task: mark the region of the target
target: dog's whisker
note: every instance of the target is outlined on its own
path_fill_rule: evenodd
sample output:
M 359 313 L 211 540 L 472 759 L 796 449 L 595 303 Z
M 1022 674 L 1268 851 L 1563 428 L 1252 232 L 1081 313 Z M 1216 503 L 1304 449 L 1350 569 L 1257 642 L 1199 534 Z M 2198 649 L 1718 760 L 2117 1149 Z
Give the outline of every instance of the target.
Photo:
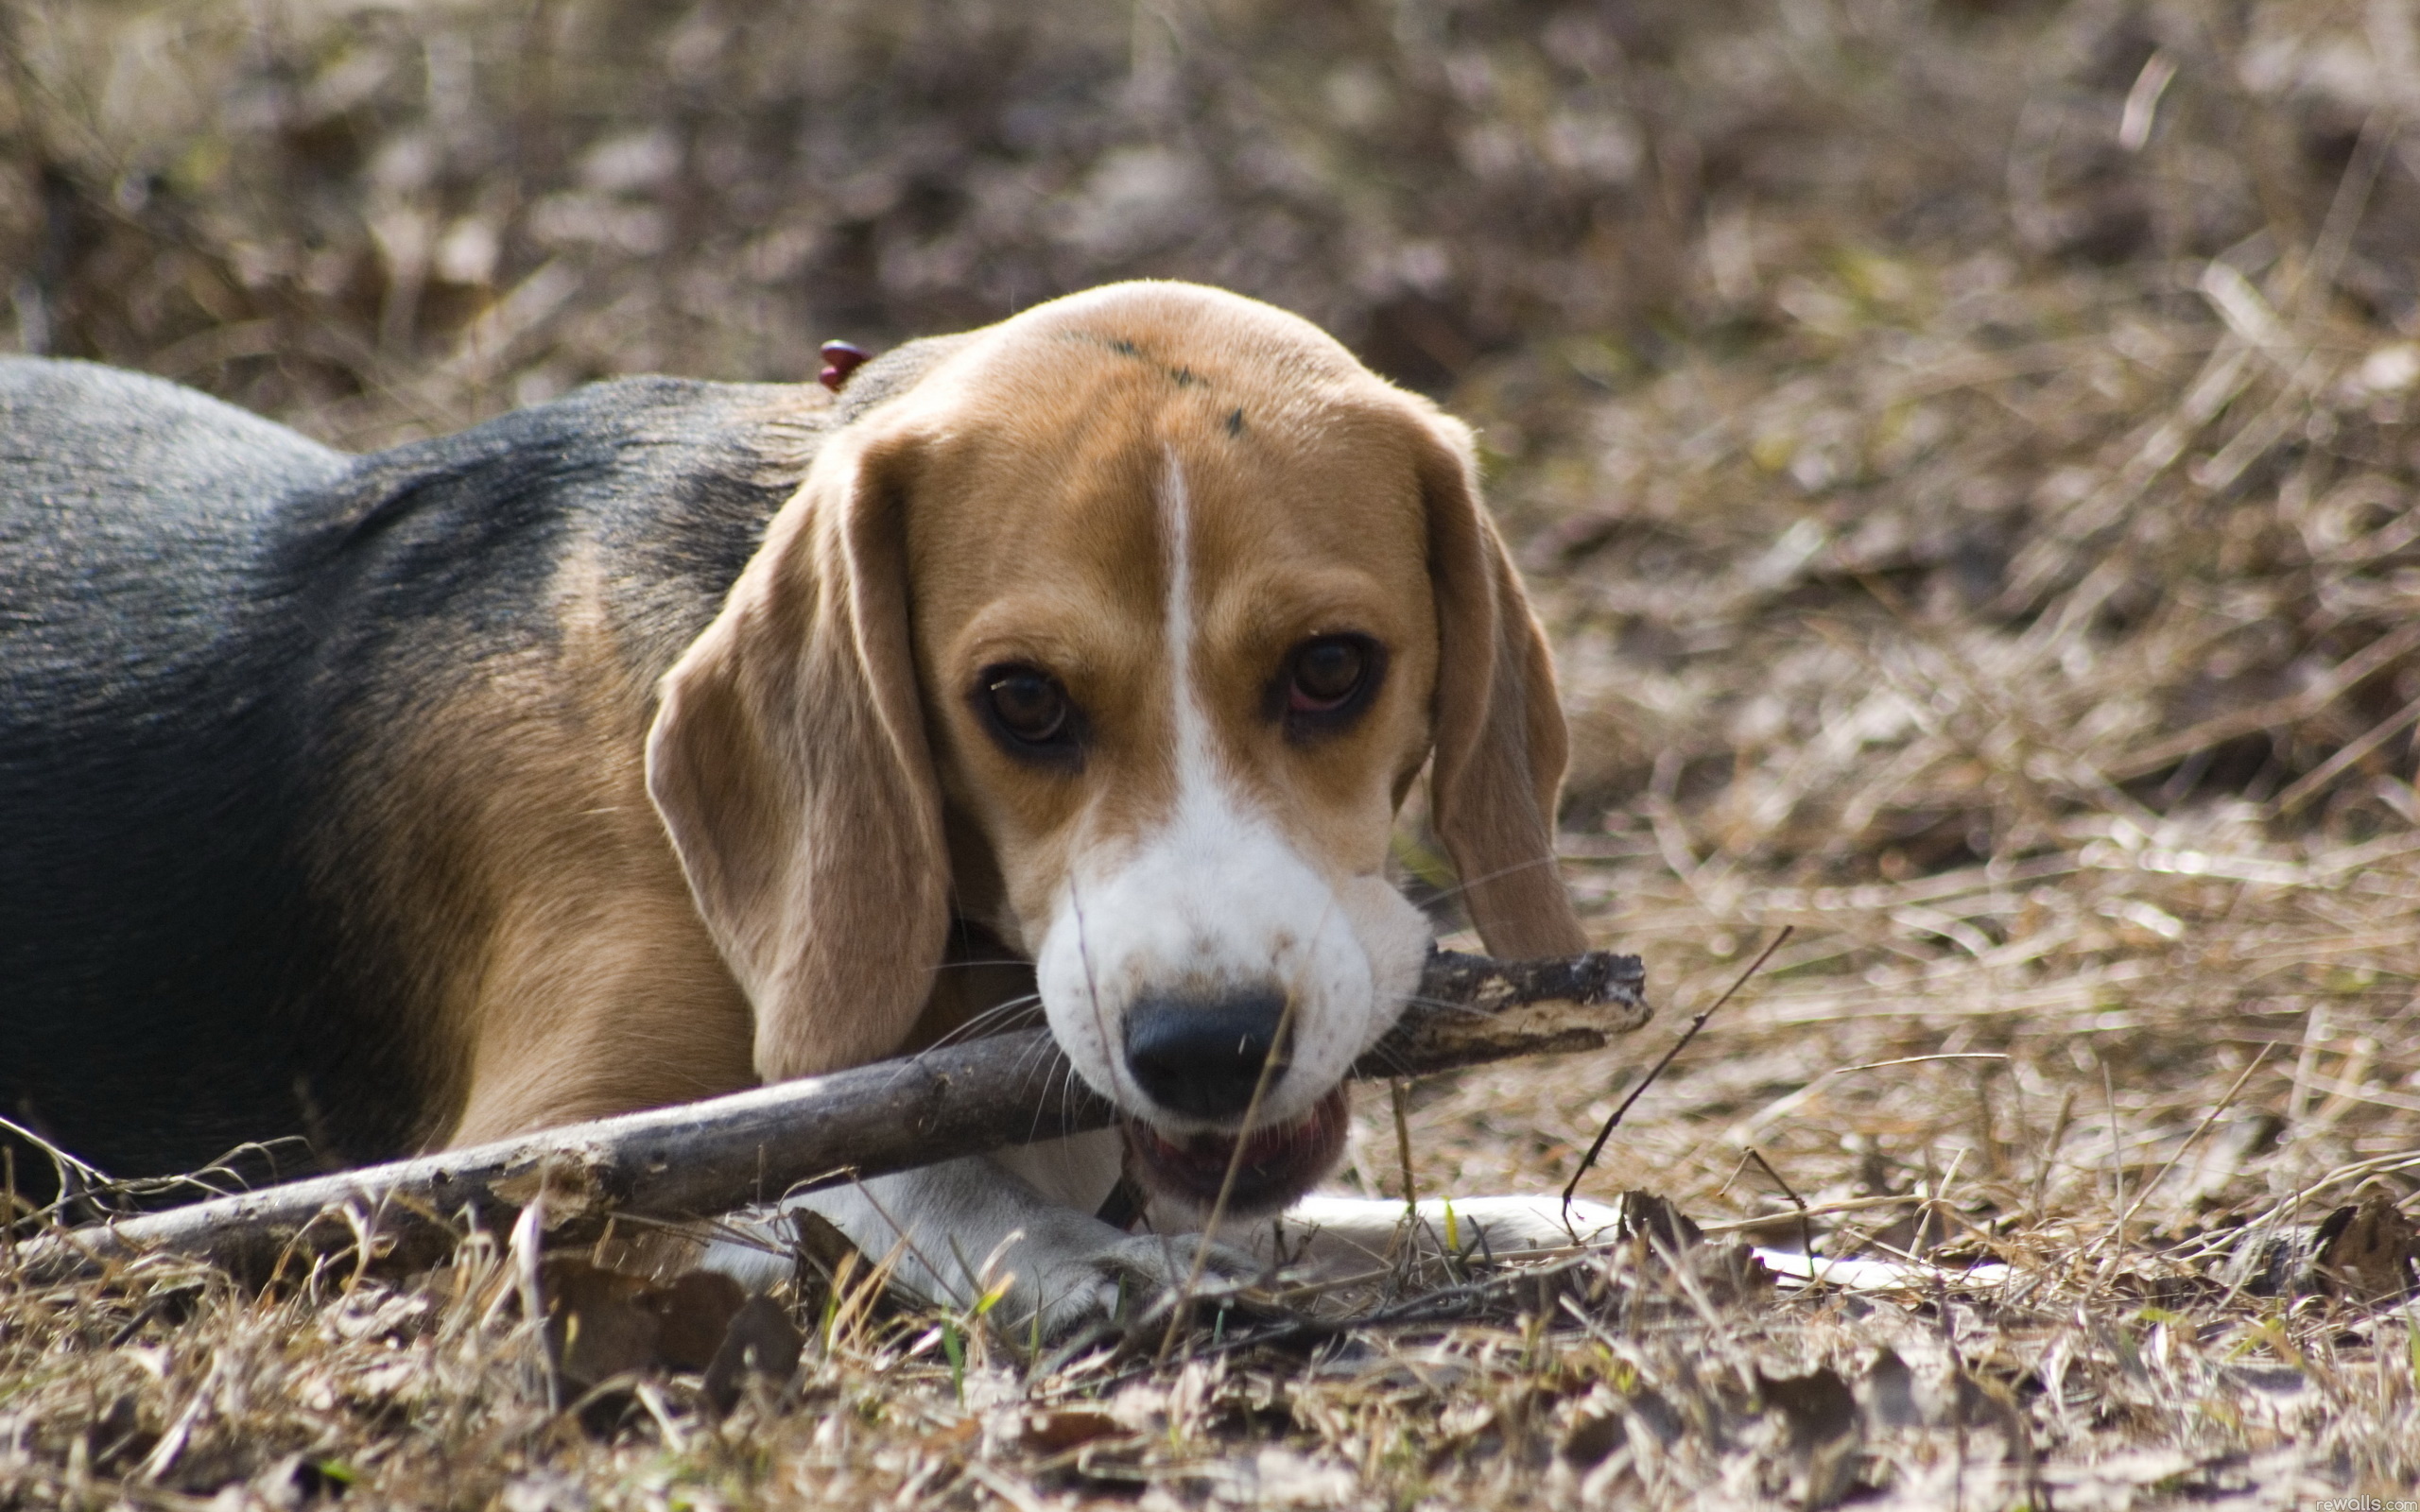
M 1036 1075 L 1043 1077 L 1042 1085 L 1046 1096 L 1050 1075 L 1056 1074 L 1054 1064 L 1055 1044 L 1048 1041 L 1039 1041 L 1020 1054 L 1016 1071 L 1022 1085 L 1031 1086 Z
M 984 1009 L 950 1030 L 936 1040 L 937 1044 L 957 1042 L 966 1039 L 986 1037 L 995 1032 L 1022 1025 L 1021 1021 L 1029 1020 L 1042 1004 L 1038 993 L 1029 993 L 1007 1000 Z
M 990 1036 L 995 1033 L 1030 1025 L 1042 1002 L 1039 993 L 1029 993 L 992 1005 L 938 1037 L 925 1050 L 931 1050 Z
M 1038 1142 L 1047 1117 L 1050 1093 L 1049 1083 L 1046 1080 L 1041 1095 L 1033 1100 L 1033 1106 L 1028 1127 L 1027 1143 Z
M 1021 1054 L 1015 1070 L 1021 1085 L 1030 1087 L 1036 1074 L 1042 1077 L 1041 1090 L 1037 1102 L 1046 1099 L 1051 1076 L 1061 1074 L 1056 1070 L 1058 1046 L 1054 1042 L 1044 1039 Z
M 1071 1067 L 1069 1073 L 1061 1078 L 1059 1091 L 1059 1102 L 1062 1137 L 1067 1137 L 1074 1133 L 1076 1095 L 1075 1079 Z
M 1450 884 L 1430 885 L 1425 878 L 1415 879 L 1426 896 L 1440 901 L 1462 899 L 1472 889 L 1525 871 L 1547 868 L 1559 868 L 1563 859 L 1559 856 L 1551 854 L 1527 859 L 1468 877 L 1459 877 Z

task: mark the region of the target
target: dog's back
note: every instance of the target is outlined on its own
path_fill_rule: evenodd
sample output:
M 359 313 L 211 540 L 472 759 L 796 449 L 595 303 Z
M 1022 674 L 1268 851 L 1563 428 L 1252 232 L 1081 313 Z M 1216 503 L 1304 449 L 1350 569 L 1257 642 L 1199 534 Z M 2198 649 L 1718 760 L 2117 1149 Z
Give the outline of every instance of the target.
M 261 1108 L 292 1103 L 292 1069 L 260 1051 L 274 1040 L 265 1021 L 302 921 L 295 860 L 281 844 L 296 777 L 272 727 L 285 715 L 273 696 L 307 652 L 310 636 L 290 600 L 261 581 L 267 548 L 285 500 L 333 484 L 351 460 L 283 428 L 164 382 L 82 363 L 0 362 L 0 1111 L 64 1134 L 113 1127 L 145 1137 L 83 1139 L 80 1153 L 107 1167 L 151 1171 L 202 1149 Z
M 563 635 L 548 586 L 581 553 L 613 560 L 597 596 L 637 696 L 708 616 L 804 462 L 765 449 L 812 441 L 766 419 L 772 390 L 650 380 L 606 386 L 454 436 L 357 459 L 172 384 L 85 364 L 0 360 L 0 1110 L 117 1176 L 189 1170 L 246 1140 L 305 1134 L 326 1158 L 373 1159 L 429 1137 L 445 1074 L 413 1058 L 428 1042 L 426 975 L 359 880 L 375 872 L 374 826 L 413 823 L 380 784 L 432 709 L 509 662 L 525 670 Z M 47 1180 L 19 1150 L 21 1187 Z

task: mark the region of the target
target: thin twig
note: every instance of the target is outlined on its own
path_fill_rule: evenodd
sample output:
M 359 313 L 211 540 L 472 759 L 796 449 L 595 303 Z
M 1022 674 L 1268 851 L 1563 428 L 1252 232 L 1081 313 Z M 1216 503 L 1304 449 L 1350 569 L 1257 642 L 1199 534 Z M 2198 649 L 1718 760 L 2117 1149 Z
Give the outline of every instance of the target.
M 1817 1255 L 1811 1230 L 1811 1223 L 1806 1204 L 1755 1146 L 1749 1146 L 1746 1153 L 1782 1192 L 1797 1211 L 1803 1251 L 1808 1258 L 1811 1265 Z
M 1391 1107 L 1398 1149 L 1398 1156 L 1405 1207 L 1404 1215 L 1387 1249 L 1391 1260 L 1399 1250 L 1416 1246 L 1419 1224 L 1416 1181 L 1408 1120 L 1409 1083 L 1401 1077 L 1390 1082 Z
M 1171 1304 L 1167 1323 L 1153 1363 L 1164 1363 L 1172 1352 L 1232 1194 L 1264 1097 L 1290 1043 L 1291 1029 L 1299 996 L 1289 992 L 1242 1118 L 1219 1192 L 1196 1246 L 1185 1281 Z
M 1711 1016 L 1730 1001 L 1794 933 L 1794 925 L 1785 925 L 1725 992 L 1706 1008 L 1696 1015 L 1683 1034 L 1632 1091 L 1604 1124 L 1562 1193 L 1562 1210 L 1566 1218 L 1580 1180 L 1598 1159 L 1609 1138 L 1630 1108 L 1691 1040 Z
M 2276 1045 L 2273 1042 L 2264 1046 L 2235 1080 L 2223 1096 L 2159 1171 L 2140 1189 L 2134 1203 L 2121 1218 L 2121 1230 L 2125 1221 L 2132 1218 L 2176 1167 L 2183 1158 L 2204 1135 L 2232 1104 L 2249 1079 L 2264 1063 Z
M 2066 1090 L 2049 1136 L 2041 1147 L 2032 1188 L 2031 1208 L 2035 1220 L 2039 1223 L 2047 1198 L 2049 1177 L 2059 1150 L 2071 1125 L 2076 1091 L 2071 1085 Z

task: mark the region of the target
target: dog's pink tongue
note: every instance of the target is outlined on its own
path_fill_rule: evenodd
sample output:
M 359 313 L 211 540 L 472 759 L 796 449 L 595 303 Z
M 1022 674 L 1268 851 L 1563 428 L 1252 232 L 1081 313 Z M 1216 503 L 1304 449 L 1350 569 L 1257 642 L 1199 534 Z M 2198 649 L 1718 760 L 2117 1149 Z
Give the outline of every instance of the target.
M 1346 1113 L 1345 1091 L 1340 1086 L 1304 1117 L 1284 1125 L 1256 1129 L 1245 1140 L 1230 1134 L 1200 1133 L 1172 1140 L 1139 1123 L 1126 1126 L 1130 1149 L 1146 1185 L 1207 1208 L 1232 1181 L 1230 1211 L 1239 1214 L 1273 1211 L 1307 1190 L 1333 1163 L 1341 1149 Z

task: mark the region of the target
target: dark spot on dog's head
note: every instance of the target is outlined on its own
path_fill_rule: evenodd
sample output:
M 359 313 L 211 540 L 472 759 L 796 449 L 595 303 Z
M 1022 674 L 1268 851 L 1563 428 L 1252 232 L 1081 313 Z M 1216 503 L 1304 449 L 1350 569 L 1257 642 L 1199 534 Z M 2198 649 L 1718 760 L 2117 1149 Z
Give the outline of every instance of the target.
M 1230 437 L 1240 437 L 1244 429 L 1244 414 L 1242 408 L 1237 408 L 1229 415 L 1225 422 L 1225 428 Z
M 1146 352 L 1133 339 L 1107 335 L 1097 332 L 1070 331 L 1061 334 L 1063 339 L 1094 343 L 1117 355 L 1156 364 L 1158 359 Z M 1162 367 L 1163 374 L 1180 388 L 1210 386 L 1207 379 L 1186 366 Z
M 1146 356 L 1137 344 L 1131 338 L 1113 336 L 1096 331 L 1069 330 L 1060 333 L 1061 339 L 1097 345 L 1117 355 L 1141 360 Z

